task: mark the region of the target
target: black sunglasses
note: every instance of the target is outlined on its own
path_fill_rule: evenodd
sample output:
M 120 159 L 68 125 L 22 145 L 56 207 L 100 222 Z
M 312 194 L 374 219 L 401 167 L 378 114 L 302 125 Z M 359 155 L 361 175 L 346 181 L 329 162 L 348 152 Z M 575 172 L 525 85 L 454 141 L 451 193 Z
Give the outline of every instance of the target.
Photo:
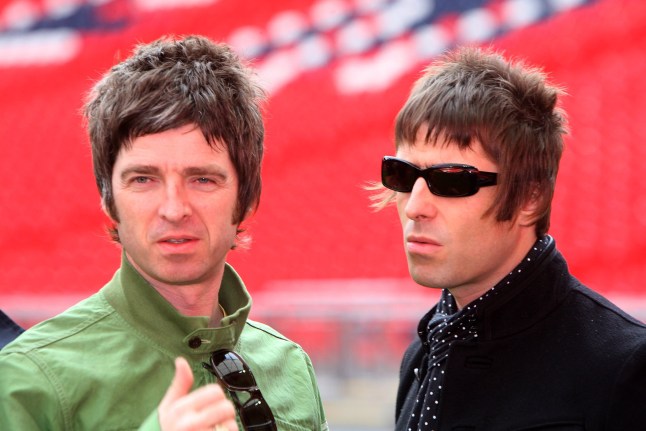
M 245 430 L 250 431 L 277 431 L 275 419 L 271 410 L 264 398 L 249 367 L 240 355 L 230 350 L 224 349 L 211 353 L 210 364 L 202 363 L 203 367 L 215 375 L 230 394 Z M 245 402 L 239 397 L 238 392 L 245 392 L 249 394 L 249 398 Z
M 420 177 L 424 178 L 431 192 L 435 195 L 445 197 L 464 197 L 476 194 L 480 187 L 496 185 L 497 181 L 497 173 L 483 172 L 472 166 L 461 164 L 437 164 L 425 169 L 420 168 L 404 160 L 389 156 L 385 156 L 382 161 L 382 184 L 393 191 L 406 193 L 411 192 L 416 181 Z

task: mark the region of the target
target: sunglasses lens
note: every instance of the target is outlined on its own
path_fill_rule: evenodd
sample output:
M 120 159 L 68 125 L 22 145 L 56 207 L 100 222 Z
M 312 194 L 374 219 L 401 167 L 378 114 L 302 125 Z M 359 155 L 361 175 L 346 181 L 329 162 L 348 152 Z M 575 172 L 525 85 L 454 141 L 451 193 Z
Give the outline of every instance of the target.
M 407 193 L 411 191 L 417 178 L 419 177 L 420 171 L 414 167 L 407 164 L 400 160 L 394 159 L 384 159 L 382 162 L 382 182 L 384 186 L 394 191 Z
M 212 356 L 212 365 L 220 379 L 228 386 L 233 389 L 245 390 L 257 386 L 253 376 L 239 356 L 230 351 L 217 351 Z
M 274 417 L 271 410 L 267 404 L 258 387 L 251 371 L 241 356 L 231 350 L 219 350 L 211 354 L 211 365 L 203 364 L 206 368 L 218 377 L 223 387 L 227 388 L 246 431 L 277 431 Z M 247 394 L 239 394 L 238 392 Z
M 277 429 L 274 424 L 273 415 L 267 404 L 262 399 L 252 398 L 244 404 L 240 410 L 241 419 L 247 431 L 251 430 L 256 431 L 272 431 Z
M 440 196 L 451 197 L 461 197 L 473 195 L 477 192 L 476 177 L 473 173 L 460 168 L 449 168 L 445 169 L 439 169 L 435 170 L 430 173 L 430 188 L 433 193 Z

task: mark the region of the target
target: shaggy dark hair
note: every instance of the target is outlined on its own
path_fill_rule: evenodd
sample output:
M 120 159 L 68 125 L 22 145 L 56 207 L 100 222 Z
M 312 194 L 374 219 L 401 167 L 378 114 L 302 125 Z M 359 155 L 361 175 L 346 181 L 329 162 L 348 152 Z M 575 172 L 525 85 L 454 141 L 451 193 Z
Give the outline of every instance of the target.
M 426 142 L 437 144 L 457 145 L 461 148 L 470 148 L 475 138 L 480 142 L 487 156 L 499 166 L 496 201 L 490 211 L 495 211 L 497 221 L 511 221 L 528 199 L 536 199 L 538 203 L 534 216 L 536 234 L 540 237 L 549 230 L 551 206 L 559 164 L 563 149 L 563 135 L 568 132 L 565 114 L 557 105 L 558 97 L 564 92 L 559 88 L 548 84 L 544 72 L 517 62 L 508 61 L 499 53 L 470 47 L 464 47 L 448 53 L 426 68 L 423 75 L 414 85 L 408 99 L 396 117 L 395 130 L 395 147 L 414 144 L 419 129 L 424 126 L 428 127 Z M 380 193 L 374 197 L 374 207 L 381 208 L 393 200 L 395 193 L 382 188 Z
M 118 222 L 119 218 L 115 205 L 111 179 L 117 156 L 122 147 L 128 147 L 136 137 L 163 132 L 189 124 L 197 125 L 211 146 L 225 145 L 239 178 L 237 202 L 233 223 L 240 223 L 249 210 L 254 210 L 259 202 L 261 190 L 261 165 L 263 154 L 264 126 L 262 118 L 261 105 L 265 95 L 261 88 L 252 80 L 250 72 L 230 48 L 200 36 L 188 36 L 184 38 L 165 37 L 150 43 L 136 46 L 131 57 L 112 67 L 90 91 L 84 110 L 91 145 L 95 178 L 104 206 L 111 217 Z M 113 225 L 110 232 L 117 242 L 118 233 Z

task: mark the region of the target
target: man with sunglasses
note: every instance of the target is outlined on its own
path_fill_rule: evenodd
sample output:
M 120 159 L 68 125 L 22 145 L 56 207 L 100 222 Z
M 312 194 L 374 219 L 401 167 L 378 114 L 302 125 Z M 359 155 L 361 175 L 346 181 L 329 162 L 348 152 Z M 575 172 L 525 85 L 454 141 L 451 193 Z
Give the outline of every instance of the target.
M 263 93 L 231 48 L 197 35 L 183 38 L 164 38 L 137 47 L 132 56 L 113 67 L 92 89 L 85 107 L 95 175 L 104 210 L 111 222 L 110 234 L 122 249 L 121 265 L 112 279 L 99 292 L 61 314 L 34 327 L 0 353 L 0 430 L 230 430 L 242 429 L 261 431 L 294 430 L 328 430 L 311 361 L 301 348 L 267 326 L 248 319 L 252 301 L 242 281 L 226 260 L 229 252 L 243 241 L 242 223 L 254 212 L 260 199 L 264 130 L 261 112 Z
M 382 191 L 375 196 L 377 209 L 394 201 L 403 227 L 404 246 L 411 277 L 422 286 L 442 289 L 440 300 L 420 321 L 417 336 L 403 356 L 396 407 L 396 430 L 631 430 L 646 429 L 646 326 L 573 278 L 548 231 L 552 198 L 566 130 L 565 115 L 557 105 L 561 90 L 547 83 L 541 71 L 507 60 L 495 52 L 461 47 L 428 67 L 397 116 L 395 128 L 396 155 L 382 158 Z

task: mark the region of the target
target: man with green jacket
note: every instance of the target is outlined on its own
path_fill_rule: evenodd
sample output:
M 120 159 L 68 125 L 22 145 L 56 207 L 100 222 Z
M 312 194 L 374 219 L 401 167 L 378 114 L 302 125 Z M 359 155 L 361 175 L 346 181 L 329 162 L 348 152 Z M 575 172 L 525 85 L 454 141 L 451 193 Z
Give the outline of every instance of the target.
M 0 354 L 0 430 L 238 430 L 328 430 L 311 361 L 300 347 L 265 325 L 248 320 L 251 300 L 240 277 L 226 262 L 227 253 L 243 240 L 241 224 L 256 209 L 260 195 L 264 129 L 260 109 L 263 93 L 251 79 L 246 68 L 229 48 L 199 36 L 178 39 L 166 38 L 136 48 L 132 56 L 112 68 L 92 89 L 85 108 L 95 175 L 105 212 L 112 222 L 111 235 L 122 247 L 122 263 L 112 279 L 96 294 L 59 315 L 28 330 Z

